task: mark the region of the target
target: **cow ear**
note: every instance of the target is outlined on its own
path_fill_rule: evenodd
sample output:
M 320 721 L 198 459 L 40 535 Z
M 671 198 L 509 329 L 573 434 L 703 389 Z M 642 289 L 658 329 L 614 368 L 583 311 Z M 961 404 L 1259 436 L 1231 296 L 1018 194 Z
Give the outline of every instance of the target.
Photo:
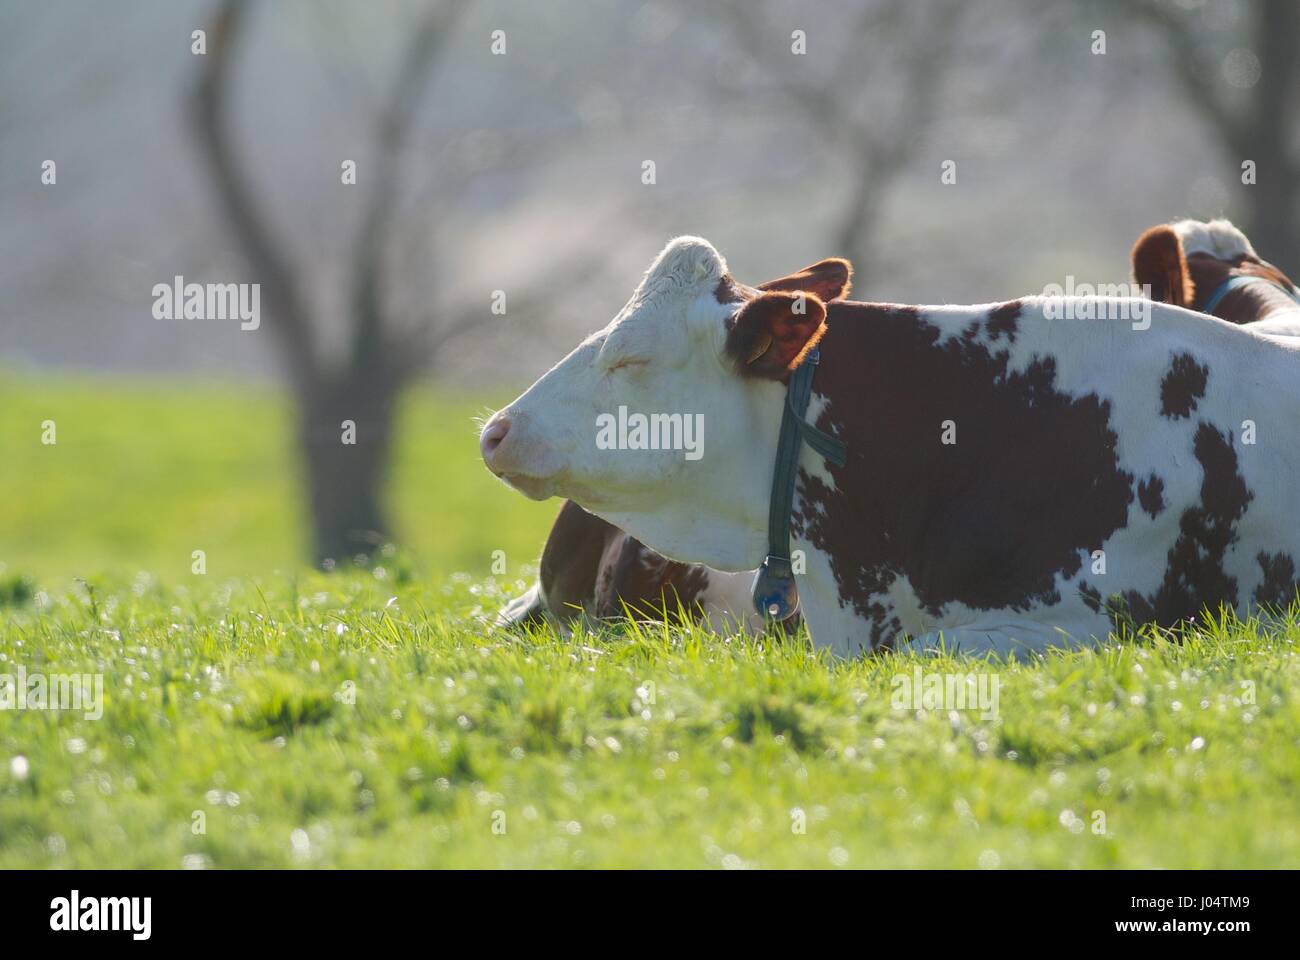
M 1135 283 L 1150 285 L 1152 300 L 1190 308 L 1193 301 L 1193 288 L 1180 238 L 1175 230 L 1165 224 L 1147 229 L 1139 238 L 1130 253 Z
M 852 266 L 849 261 L 841 258 L 830 258 L 815 263 L 792 275 L 760 284 L 758 289 L 765 291 L 807 292 L 815 295 L 825 303 L 846 297 L 851 289 Z
M 743 376 L 783 379 L 800 364 L 806 355 L 817 343 L 825 332 L 826 308 L 821 299 L 809 292 L 764 292 L 746 302 L 729 321 L 725 350 Z

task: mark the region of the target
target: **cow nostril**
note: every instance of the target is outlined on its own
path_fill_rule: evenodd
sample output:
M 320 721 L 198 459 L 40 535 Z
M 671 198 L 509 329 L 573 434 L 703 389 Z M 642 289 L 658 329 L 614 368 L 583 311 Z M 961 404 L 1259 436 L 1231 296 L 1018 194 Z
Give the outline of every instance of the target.
M 482 455 L 485 460 L 489 460 L 505 438 L 510 430 L 511 424 L 507 418 L 494 418 L 485 427 L 480 438 L 480 446 Z

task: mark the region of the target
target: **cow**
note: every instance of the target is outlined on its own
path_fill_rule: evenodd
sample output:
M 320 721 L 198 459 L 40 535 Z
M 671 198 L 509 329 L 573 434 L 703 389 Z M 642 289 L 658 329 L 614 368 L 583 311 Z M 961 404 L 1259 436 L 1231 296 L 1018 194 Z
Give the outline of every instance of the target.
M 494 620 L 493 626 L 526 627 L 552 621 L 565 629 L 577 619 L 606 620 L 632 615 L 638 619 L 657 620 L 676 617 L 679 612 L 719 633 L 743 629 L 754 634 L 766 628 L 749 598 L 753 570 L 739 573 L 716 570 L 703 565 L 675 562 L 653 551 L 632 536 L 567 500 L 561 507 L 543 549 L 537 578 L 530 589 L 504 606 Z
M 1259 258 L 1247 237 L 1228 220 L 1219 219 L 1207 222 L 1187 219 L 1148 228 L 1139 238 L 1130 254 L 1135 282 L 1149 285 L 1153 299 L 1211 314 L 1232 323 L 1251 326 L 1256 332 L 1286 336 L 1300 336 L 1300 289 L 1276 266 Z
M 1300 345 L 1168 304 L 1148 304 L 1148 324 L 1064 317 L 1142 314 L 1139 303 L 1111 298 L 1032 297 L 981 306 L 928 306 L 825 300 L 812 291 L 757 290 L 734 281 L 721 254 L 704 239 L 683 236 L 666 245 L 619 314 L 484 425 L 479 444 L 487 469 L 532 499 L 565 496 L 669 558 L 735 572 L 753 569 L 767 554 L 769 503 L 788 385 L 811 354 L 817 357 L 806 423 L 846 447 L 842 465 L 807 444 L 801 446 L 788 531 L 807 564 L 797 582 L 812 643 L 841 657 L 894 647 L 1008 653 L 1104 641 L 1121 617 L 1173 626 L 1207 609 L 1276 609 L 1295 597 L 1300 530 L 1289 521 L 1300 504 L 1300 383 L 1293 374 Z M 693 460 L 672 449 L 601 448 L 598 425 L 615 409 L 700 415 L 710 427 L 705 455 Z
M 756 633 L 766 625 L 751 603 L 752 570 L 738 574 L 667 560 L 624 532 L 566 500 L 556 518 L 542 555 L 538 579 L 528 591 L 508 603 L 496 616 L 495 626 L 515 626 L 552 621 L 563 627 L 582 615 L 598 619 L 618 618 L 629 612 L 640 618 L 658 619 L 678 609 L 696 614 L 716 630 L 742 628 Z M 1134 281 L 1148 286 L 1154 298 L 1202 311 L 1211 296 L 1231 276 L 1257 276 L 1267 281 L 1247 296 L 1222 295 L 1208 312 L 1234 323 L 1269 325 L 1256 328 L 1300 336 L 1300 311 L 1287 293 L 1296 289 L 1291 280 L 1258 257 L 1246 236 L 1226 219 L 1207 222 L 1187 219 L 1148 228 L 1130 252 Z M 842 261 L 822 261 L 790 277 L 758 285 L 760 290 L 797 287 L 799 277 L 826 275 L 825 285 L 834 284 L 843 270 L 843 286 L 822 290 L 827 299 L 841 299 L 849 293 L 850 276 Z M 797 614 L 786 626 L 798 627 Z
M 752 570 L 736 573 L 668 560 L 623 531 L 567 500 L 554 521 L 540 560 L 538 578 L 530 589 L 508 603 L 496 616 L 493 626 L 528 626 L 550 621 L 565 627 L 578 618 L 611 619 L 630 613 L 640 618 L 657 619 L 680 612 L 692 615 L 719 632 L 741 629 L 757 634 L 768 625 L 751 603 Z M 809 291 L 828 303 L 845 297 L 851 291 L 852 267 L 846 259 L 828 258 L 795 273 L 759 284 L 753 291 Z M 785 623 L 786 632 L 797 628 L 799 621 L 797 615 Z

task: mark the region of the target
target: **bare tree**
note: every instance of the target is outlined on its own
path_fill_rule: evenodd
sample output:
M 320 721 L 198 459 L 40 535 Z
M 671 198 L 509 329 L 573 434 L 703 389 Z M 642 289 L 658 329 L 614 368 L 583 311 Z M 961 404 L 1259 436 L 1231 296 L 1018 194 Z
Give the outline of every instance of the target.
M 778 105 L 810 126 L 815 142 L 830 152 L 840 170 L 836 180 L 846 185 L 838 216 L 828 227 L 834 251 L 852 259 L 859 283 L 866 277 L 873 262 L 870 240 L 890 191 L 915 157 L 917 148 L 940 115 L 944 90 L 969 4 L 953 0 L 934 0 L 921 4 L 904 0 L 868 0 L 848 22 L 822 31 L 820 60 L 829 59 L 829 66 L 818 70 L 774 70 L 772 64 L 786 58 L 789 36 L 753 6 L 731 0 L 720 8 L 728 31 L 765 82 L 776 95 Z M 881 90 L 890 91 L 890 103 L 881 105 L 871 94 Z M 826 52 L 828 31 L 840 41 L 838 50 Z
M 1242 39 L 1240 90 L 1224 80 L 1224 51 L 1204 24 L 1204 13 L 1150 0 L 1133 5 L 1121 4 L 1120 10 L 1134 9 L 1167 43 L 1171 68 L 1184 96 L 1215 136 L 1225 156 L 1236 164 L 1253 159 L 1257 168 L 1257 182 L 1243 192 L 1248 212 L 1243 225 L 1258 249 L 1293 277 L 1300 269 L 1300 230 L 1297 226 L 1297 202 L 1300 198 L 1300 159 L 1295 155 L 1300 119 L 1295 100 L 1300 91 L 1300 59 L 1294 46 L 1300 34 L 1300 5 L 1292 0 L 1262 0 L 1246 5 L 1246 24 Z M 1258 58 L 1259 74 L 1256 83 L 1249 84 L 1253 70 L 1250 54 Z
M 374 184 L 356 243 L 351 278 L 349 346 L 338 360 L 326 358 L 297 269 L 273 234 L 235 149 L 229 108 L 232 61 L 246 26 L 249 4 L 244 0 L 223 0 L 208 32 L 208 51 L 194 92 L 195 116 L 205 157 L 226 217 L 259 281 L 271 315 L 267 324 L 298 403 L 298 437 L 307 478 L 314 549 L 318 562 L 372 552 L 391 532 L 381 504 L 381 483 L 391 451 L 394 404 L 404 387 L 453 329 L 445 329 L 429 341 L 413 344 L 397 331 L 382 296 L 382 241 L 394 211 L 401 151 L 428 85 L 428 78 L 466 6 L 458 1 L 435 6 L 417 27 L 377 121 L 377 172 L 367 180 Z M 355 443 L 343 443 L 343 421 L 355 423 Z
M 348 336 L 342 353 L 327 351 L 311 301 L 312 284 L 324 282 L 290 256 L 287 243 L 275 234 L 237 148 L 239 139 L 230 105 L 236 54 L 249 29 L 250 0 L 222 0 L 208 31 L 207 51 L 192 95 L 201 151 L 226 219 L 262 289 L 266 328 L 297 403 L 297 434 L 307 486 L 314 555 L 318 563 L 370 554 L 393 533 L 383 507 L 382 489 L 392 448 L 394 409 L 401 392 L 453 341 L 481 323 L 488 301 L 456 302 L 436 288 L 437 268 L 428 224 L 440 194 L 452 196 L 462 184 L 442 167 L 412 194 L 402 192 L 404 153 L 438 67 L 468 6 L 466 0 L 444 0 L 428 10 L 415 28 L 375 117 L 375 145 L 365 208 L 352 244 L 344 308 Z M 590 256 L 574 256 L 550 267 L 544 280 L 511 295 L 512 315 L 539 313 L 577 276 L 591 274 Z M 525 156 L 535 161 L 546 145 L 531 134 L 502 146 L 501 167 Z M 418 244 L 393 242 L 415 218 L 422 218 L 423 236 Z M 390 280 L 396 271 L 418 295 L 401 297 Z M 355 423 L 354 443 L 343 443 L 343 421 Z M 412 250 L 432 259 L 412 267 Z

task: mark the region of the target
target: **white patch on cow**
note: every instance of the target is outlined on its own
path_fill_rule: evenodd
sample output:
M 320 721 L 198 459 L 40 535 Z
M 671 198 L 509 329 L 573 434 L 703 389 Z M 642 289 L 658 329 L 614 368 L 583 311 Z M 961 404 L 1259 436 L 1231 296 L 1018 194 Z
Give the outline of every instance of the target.
M 957 627 L 943 627 L 908 639 L 895 647 L 898 651 L 931 652 L 942 650 L 947 653 L 980 656 L 992 654 L 997 656 L 1034 655 L 1050 647 L 1094 646 L 1105 641 L 1105 617 L 1087 617 L 1085 626 L 1072 628 L 1061 626 L 1061 619 L 1053 619 L 1051 627 L 1045 627 L 1044 621 L 1011 615 L 1006 611 L 992 611 L 976 622 Z
M 1184 254 L 1204 253 L 1221 260 L 1230 261 L 1242 255 L 1258 257 L 1247 236 L 1227 219 L 1217 219 L 1207 222 L 1190 219 L 1185 219 L 1170 224 L 1182 243 Z
M 860 616 L 840 597 L 836 580 L 827 554 L 813 547 L 811 543 L 800 538 L 792 538 L 792 548 L 805 551 L 807 572 L 797 580 L 800 597 L 800 611 L 807 626 L 815 648 L 828 650 L 833 655 L 840 658 L 853 657 L 871 651 L 871 621 Z M 796 494 L 796 509 L 800 508 Z
M 728 271 L 725 259 L 706 239 L 690 236 L 681 236 L 668 243 L 650 266 L 633 295 L 633 300 L 650 301 L 676 297 L 692 289 L 702 281 L 719 282 Z
M 920 320 L 939 329 L 939 343 L 945 343 L 951 340 L 964 339 L 971 324 L 978 324 L 978 330 L 969 343 L 995 351 L 1005 347 L 1002 337 L 995 341 L 990 338 L 986 323 L 993 311 L 1003 304 L 997 303 L 954 306 L 948 305 L 918 307 Z
M 893 614 L 899 621 L 903 633 L 912 636 L 920 635 L 930 630 L 934 623 L 934 617 L 926 611 L 910 580 L 906 576 L 898 575 L 889 585 L 886 592 L 893 609 Z
M 829 556 L 805 539 L 792 535 L 791 543 L 792 551 L 803 551 L 806 565 L 805 573 L 797 578 L 801 611 L 816 649 L 826 649 L 837 658 L 853 657 L 872 651 L 872 622 L 859 615 L 840 595 Z M 803 477 L 815 478 L 829 490 L 835 492 L 838 488 L 824 458 L 805 443 L 802 450 L 792 510 L 794 516 L 826 516 L 825 503 L 819 499 L 807 500 Z M 810 397 L 806 420 L 815 425 L 829 402 L 825 396 L 813 393 Z M 836 428 L 832 435 L 840 435 Z
M 800 467 L 801 471 L 818 480 L 833 492 L 837 489 L 834 479 L 828 469 L 826 460 L 805 444 L 800 459 Z M 829 402 L 827 397 L 813 392 L 810 396 L 808 408 L 805 419 L 808 424 L 816 425 Z M 838 436 L 839 429 L 837 424 L 832 424 L 831 435 Z M 824 508 L 818 511 L 824 514 Z
M 927 652 L 942 650 L 982 655 L 992 653 L 1001 655 L 1038 652 L 1050 643 L 1043 633 L 1043 621 L 1048 618 L 1058 630 L 1060 644 L 1091 644 L 1107 635 L 1109 621 L 1070 599 L 1078 591 L 1076 586 L 1061 590 L 1062 602 L 1050 605 L 1039 604 L 1021 613 L 1004 610 L 980 610 L 959 602 L 946 603 L 937 616 L 927 611 L 907 577 L 897 576 L 886 591 L 894 615 L 900 621 L 902 636 L 897 638 L 894 649 Z
M 762 633 L 765 623 L 754 608 L 752 596 L 753 571 L 733 573 L 708 569 L 707 574 L 707 583 L 699 598 L 710 628 L 717 632 L 725 634 L 734 633 L 738 628 L 752 634 Z
M 1264 319 L 1250 323 L 1245 328 L 1252 333 L 1272 337 L 1285 337 L 1289 338 L 1300 337 L 1300 309 L 1292 309 L 1271 313 Z

